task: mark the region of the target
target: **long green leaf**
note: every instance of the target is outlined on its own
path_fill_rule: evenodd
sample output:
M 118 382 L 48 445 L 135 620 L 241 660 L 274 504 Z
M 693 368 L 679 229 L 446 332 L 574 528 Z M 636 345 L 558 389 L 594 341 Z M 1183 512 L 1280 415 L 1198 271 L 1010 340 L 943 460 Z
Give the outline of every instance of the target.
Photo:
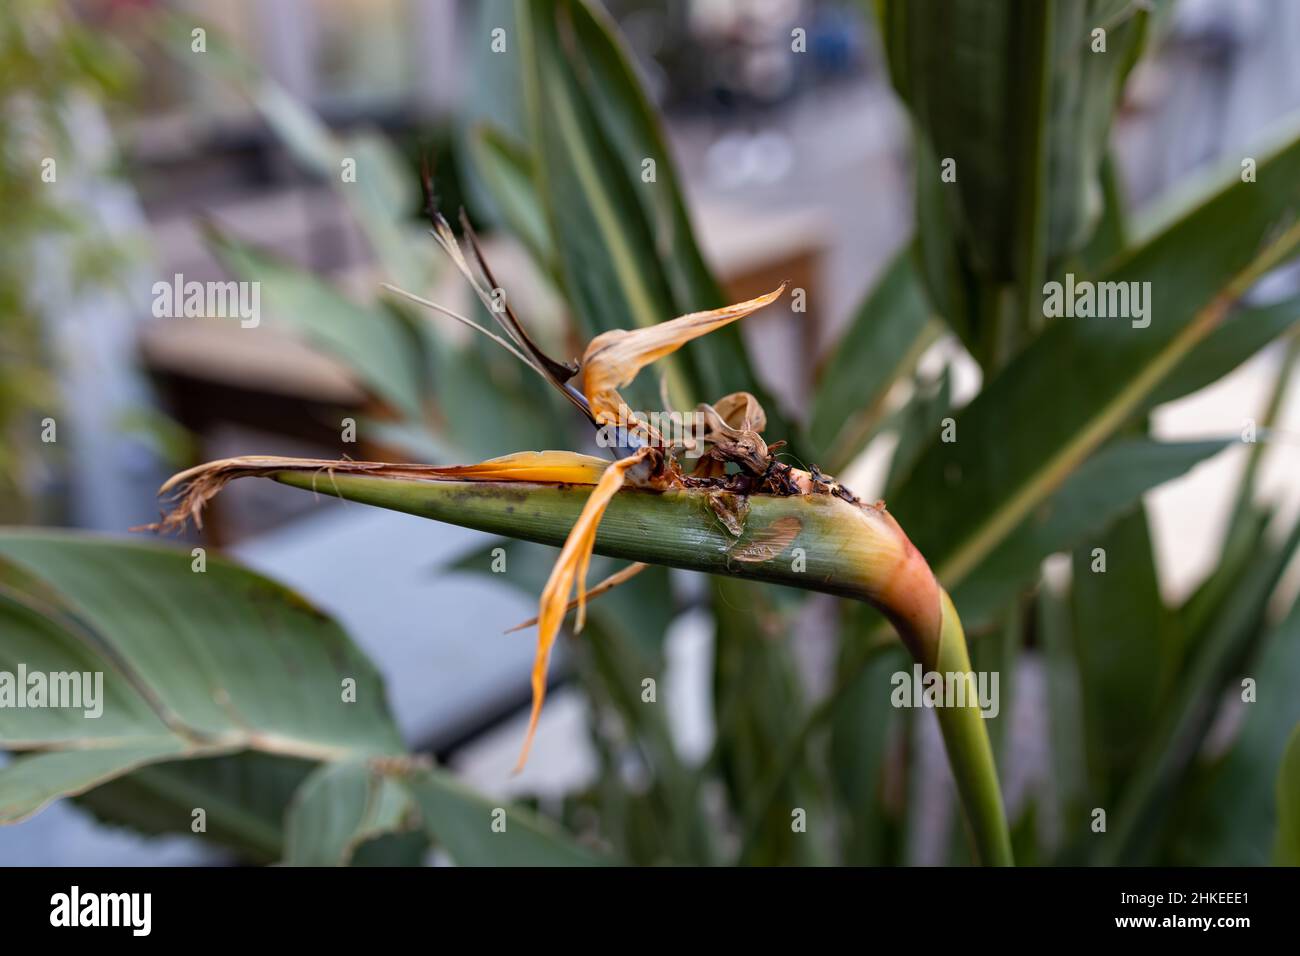
M 685 204 L 684 197 L 659 114 L 641 86 L 637 70 L 612 21 L 601 5 L 585 0 L 569 0 L 558 9 L 558 18 L 570 17 L 574 40 L 584 59 L 577 65 L 595 114 L 624 174 L 636 174 L 634 195 L 640 205 L 677 313 L 723 306 L 724 295 L 700 252 Z M 687 358 L 706 401 L 739 390 L 753 392 L 768 409 L 772 429 L 783 433 L 788 428 L 779 415 L 753 372 L 737 326 L 728 326 L 694 343 Z M 651 184 L 640 180 L 644 159 L 655 161 L 655 178 Z
M 318 760 L 358 753 L 391 754 L 402 752 L 377 673 L 334 623 L 291 591 L 213 555 L 199 571 L 190 554 L 154 545 L 54 532 L 0 531 L 0 579 L 10 583 L 0 594 L 0 658 L 9 670 L 103 674 L 103 715 L 95 718 L 67 708 L 0 708 L 0 745 L 14 751 L 60 749 L 19 758 L 0 771 L 0 822 L 20 820 L 59 796 L 73 795 L 156 761 L 253 750 Z M 345 700 L 346 681 L 355 682 L 356 702 Z
M 933 437 L 945 427 L 945 420 L 952 415 L 952 366 L 945 366 L 936 382 L 922 381 L 919 375 L 915 377 L 915 390 L 911 398 L 884 426 L 897 436 L 885 485 L 886 500 L 892 499 L 895 492 L 903 486 L 918 457 L 928 446 Z
M 957 418 L 955 442 L 931 444 L 891 507 L 914 541 L 931 560 L 942 580 L 951 585 L 967 576 L 1093 452 L 1142 408 L 1144 402 L 1189 352 L 1221 323 L 1235 297 L 1243 293 L 1259 275 L 1295 252 L 1300 235 L 1300 141 L 1293 138 L 1262 160 L 1258 183 L 1243 183 L 1236 175 L 1209 200 L 1127 255 L 1104 280 L 1150 283 L 1150 327 L 1136 328 L 1122 319 L 1062 318 L 1001 372 Z
M 925 347 L 937 337 L 938 327 L 931 320 L 931 312 L 912 257 L 906 249 L 894 259 L 860 307 L 833 350 L 815 391 L 811 415 L 810 438 L 818 462 L 831 473 L 837 473 L 862 449 L 882 414 L 885 397 L 894 382 L 914 367 Z
M 1223 441 L 1164 443 L 1141 439 L 1115 441 L 1082 465 L 953 589 L 954 601 L 958 603 L 968 628 L 975 631 L 988 625 L 1018 590 L 1035 581 L 1040 563 L 1051 554 L 1072 549 L 1091 534 L 1099 534 L 1134 505 L 1145 492 L 1180 475 L 1226 447 Z
M 1226 685 L 1258 648 L 1269 601 L 1278 581 L 1300 545 L 1300 522 L 1292 527 L 1283 543 L 1256 556 L 1241 587 L 1230 595 L 1195 657 L 1187 663 L 1172 685 L 1167 704 L 1160 710 L 1159 723 L 1150 736 L 1145 751 L 1134 764 L 1139 769 L 1126 780 L 1122 795 L 1110 817 L 1110 828 L 1095 850 L 1095 859 L 1101 863 L 1139 862 L 1149 856 L 1160 832 L 1155 825 L 1166 796 L 1184 779 L 1190 763 L 1204 741 Z
M 396 316 L 384 309 L 353 302 L 318 277 L 277 260 L 232 237 L 213 230 L 210 243 L 224 266 L 239 280 L 259 283 L 271 325 L 291 330 L 330 355 L 356 370 L 361 385 L 407 416 L 416 419 L 422 412 L 421 366 L 412 336 Z M 257 335 L 257 329 L 249 329 L 246 334 Z
M 1147 14 L 1124 0 L 1013 0 L 1006 2 L 878 2 L 893 83 L 912 112 L 918 143 L 917 183 L 921 246 L 927 281 L 941 311 L 986 368 L 996 367 L 1043 323 L 1037 311 L 1037 288 L 1065 257 L 1083 246 L 1101 217 L 1101 173 L 1108 129 L 1123 81 L 1141 49 Z M 1094 51 L 1094 28 L 1105 28 L 1105 52 Z M 1009 316 L 999 291 L 1012 288 L 1016 299 Z M 941 177 L 940 162 L 952 161 L 949 178 Z
M 777 777 L 777 762 L 799 730 L 786 717 L 803 711 L 802 694 L 790 649 L 788 621 L 776 615 L 770 594 L 748 594 L 738 589 L 738 583 L 720 578 L 712 582 L 721 602 L 734 609 L 732 614 L 720 615 L 715 636 L 716 649 L 713 675 L 715 722 L 717 729 L 716 760 L 738 816 L 747 823 L 740 859 L 741 864 L 770 865 L 781 863 L 812 865 L 822 860 L 815 822 L 824 815 L 810 783 L 806 757 L 796 771 L 781 773 L 774 793 L 763 784 Z M 796 826 L 795 814 L 802 811 L 803 826 Z
M 565 290 L 586 338 L 614 328 L 647 327 L 678 314 L 654 246 L 654 238 L 635 195 L 640 167 L 625 169 L 604 135 L 560 36 L 559 16 L 571 14 L 568 4 L 520 4 L 521 45 L 526 44 L 531 67 L 525 81 L 532 120 L 531 132 L 537 159 L 534 167 L 538 192 L 543 196 L 556 244 Z M 689 387 L 679 357 L 672 357 L 664 363 L 678 397 Z M 653 384 L 640 383 L 630 398 L 635 407 L 652 408 Z M 658 188 L 647 183 L 638 188 Z
M 1074 651 L 1081 692 L 1085 747 L 1097 806 L 1109 806 L 1118 782 L 1129 777 L 1158 719 L 1158 712 L 1177 661 L 1175 623 L 1162 601 L 1145 509 L 1139 504 L 1103 534 L 1075 552 L 1073 575 Z
M 1276 798 L 1278 805 L 1278 825 L 1274 856 L 1277 863 L 1289 866 L 1300 866 L 1300 726 L 1297 726 L 1285 751 L 1276 785 Z
M 514 233 L 524 242 L 536 261 L 548 274 L 553 271 L 554 248 L 545 211 L 536 193 L 535 174 L 526 147 L 509 139 L 505 134 L 488 125 L 480 125 L 467 132 L 467 147 L 478 175 L 485 181 Z
M 1259 866 L 1269 863 L 1280 822 L 1300 794 L 1300 789 L 1274 790 L 1293 729 L 1300 721 L 1300 696 L 1293 691 L 1300 681 L 1300 603 L 1296 603 L 1284 620 L 1268 634 L 1259 660 L 1246 668 L 1242 676 L 1253 681 L 1252 701 L 1240 703 L 1245 715 L 1240 730 L 1227 752 L 1199 768 L 1197 777 L 1186 791 L 1171 842 L 1171 862 L 1176 865 Z M 1239 684 L 1238 697 L 1244 697 L 1245 686 Z
M 1204 338 L 1151 394 L 1145 404 L 1149 407 L 1176 400 L 1216 382 L 1295 326 L 1300 319 L 1300 295 L 1269 305 L 1240 309 Z
M 891 652 L 874 655 L 866 668 L 855 668 L 830 721 L 830 767 L 835 793 L 842 808 L 839 818 L 843 835 L 840 842 L 843 865 L 886 865 L 902 863 L 901 817 L 904 811 L 902 794 L 889 792 L 886 783 L 890 769 L 890 747 L 897 744 L 902 716 L 890 703 L 891 675 L 905 668 L 906 656 L 892 648 Z M 866 607 L 849 605 L 842 609 L 848 620 L 841 633 L 849 640 L 865 640 L 879 625 L 879 616 Z
M 1073 644 L 1072 623 L 1068 601 L 1045 583 L 1036 596 L 1036 626 L 1043 653 L 1048 703 L 1048 737 L 1051 743 L 1051 774 L 1047 797 L 1064 829 L 1057 841 L 1063 851 L 1061 861 L 1075 862 L 1082 857 L 1081 843 L 1086 830 L 1074 822 L 1085 819 L 1082 802 L 1086 794 L 1086 758 L 1084 750 L 1084 724 L 1077 667 Z

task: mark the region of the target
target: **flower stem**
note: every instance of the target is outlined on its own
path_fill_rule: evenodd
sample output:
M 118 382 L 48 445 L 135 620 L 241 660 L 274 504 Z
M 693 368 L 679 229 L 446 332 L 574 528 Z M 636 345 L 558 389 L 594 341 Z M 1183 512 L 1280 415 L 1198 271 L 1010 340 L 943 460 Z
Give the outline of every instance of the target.
M 1007 866 L 1014 864 L 997 770 L 979 702 L 968 697 L 964 707 L 945 706 L 936 710 L 949 760 L 980 862 L 986 865 Z M 943 621 L 936 659 L 931 668 L 941 674 L 970 672 L 971 668 L 965 635 L 955 607 L 946 591 L 942 593 Z

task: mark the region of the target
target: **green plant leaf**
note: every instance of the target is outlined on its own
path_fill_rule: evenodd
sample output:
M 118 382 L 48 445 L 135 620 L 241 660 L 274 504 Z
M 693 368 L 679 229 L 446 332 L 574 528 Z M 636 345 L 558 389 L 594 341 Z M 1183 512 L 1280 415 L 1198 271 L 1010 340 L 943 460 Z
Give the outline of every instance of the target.
M 1113 257 L 1120 254 L 1130 243 L 1130 231 L 1128 219 L 1128 200 L 1125 196 L 1116 158 L 1108 153 L 1099 169 L 1102 199 L 1102 214 L 1089 240 L 1079 253 L 1081 271 L 1090 274 L 1100 273 Z
M 1300 317 L 1300 295 L 1273 304 L 1239 309 L 1193 348 L 1161 384 L 1151 394 L 1144 404 L 1148 408 L 1179 399 L 1216 382 L 1295 326 Z
M 893 495 L 906 481 L 907 476 L 919 456 L 943 427 L 944 421 L 952 412 L 952 367 L 946 365 L 938 380 L 932 383 L 916 380 L 916 389 L 910 401 L 893 416 L 887 426 L 897 437 L 885 486 L 886 500 L 892 499 Z
M 1110 828 L 1094 851 L 1096 861 L 1108 864 L 1141 861 L 1149 857 L 1160 835 L 1160 810 L 1172 789 L 1185 778 L 1189 765 L 1201 747 L 1221 700 L 1223 689 L 1258 648 L 1270 598 L 1285 569 L 1300 545 L 1300 522 L 1295 523 L 1282 543 L 1257 553 L 1241 586 L 1228 598 L 1197 651 L 1176 676 L 1143 755 L 1134 763 L 1139 769 L 1128 778 L 1110 820 Z
M 1085 748 L 1089 764 L 1092 789 L 1098 806 L 1111 806 L 1117 783 L 1129 777 L 1158 718 L 1158 712 L 1177 660 L 1175 621 L 1162 602 L 1145 510 L 1140 502 L 1102 535 L 1076 551 L 1073 558 L 1074 651 L 1081 693 Z
M 799 729 L 787 717 L 805 710 L 789 643 L 789 614 L 781 615 L 763 590 L 721 577 L 711 582 L 721 604 L 733 612 L 719 616 L 715 637 L 714 684 L 715 759 L 738 817 L 746 823 L 739 863 L 750 865 L 796 864 L 811 865 L 820 862 L 824 850 L 808 831 L 809 820 L 822 816 L 819 796 L 813 788 L 806 754 L 792 769 L 781 765 L 781 759 Z
M 1221 546 L 1218 564 L 1177 612 L 1184 645 L 1179 648 L 1179 658 L 1186 658 L 1200 647 L 1209 624 L 1222 609 L 1227 599 L 1238 590 L 1251 562 L 1265 540 L 1267 530 L 1277 512 L 1275 504 L 1257 502 L 1259 467 L 1269 443 L 1257 442 L 1250 446 L 1245 465 L 1240 475 L 1228 523 Z M 1283 408 L 1294 373 L 1300 365 L 1300 339 L 1292 332 L 1267 403 L 1261 411 L 1258 426 L 1261 434 L 1267 434 L 1275 425 Z
M 1223 609 L 1229 597 L 1242 586 L 1254 560 L 1266 539 L 1266 532 L 1274 516 L 1273 508 L 1252 506 L 1249 510 L 1237 515 L 1231 525 L 1216 566 L 1177 611 L 1178 629 L 1182 644 L 1177 650 L 1178 661 L 1185 659 L 1201 645 L 1215 618 Z
M 405 289 L 419 291 L 427 286 L 441 264 L 431 249 L 425 223 L 413 218 L 413 213 L 420 205 L 419 191 L 408 164 L 388 140 L 375 133 L 358 133 L 339 141 L 335 159 L 326 180 L 332 184 L 369 243 L 377 274 Z M 344 163 L 355 165 L 355 181 L 343 181 Z
M 1284 754 L 1276 783 L 1276 798 L 1278 805 L 1278 826 L 1274 856 L 1277 864 L 1289 866 L 1300 866 L 1300 725 L 1293 732 Z
M 510 139 L 507 135 L 492 127 L 481 124 L 467 132 L 467 146 L 477 175 L 483 178 L 496 204 L 513 232 L 526 245 L 538 264 L 550 275 L 554 270 L 554 250 L 546 213 L 536 192 L 534 171 L 527 147 Z
M 724 295 L 698 248 L 661 119 L 642 88 L 630 53 L 626 50 L 614 24 L 601 5 L 585 0 L 569 0 L 568 9 L 576 42 L 584 57 L 579 68 L 586 71 L 585 86 L 603 133 L 618 158 L 621 171 L 636 176 L 634 195 L 640 205 L 678 314 L 725 305 Z M 728 326 L 692 344 L 688 360 L 708 402 L 733 391 L 751 391 L 768 411 L 770 427 L 780 438 L 789 430 L 751 369 L 738 326 Z M 649 184 L 641 182 L 642 164 L 647 157 L 655 161 L 655 180 Z
M 907 670 L 909 660 L 900 648 L 891 648 L 871 657 L 868 667 L 855 669 L 847 678 L 852 683 L 843 691 L 831 719 L 829 746 L 831 776 L 840 810 L 838 818 L 844 828 L 841 863 L 848 865 L 890 865 L 902 863 L 904 799 L 886 786 L 892 747 L 897 748 L 902 714 L 890 704 L 892 674 Z M 841 633 L 849 641 L 864 641 L 880 626 L 879 615 L 862 605 L 845 605 L 841 610 L 847 619 Z
M 893 383 L 912 370 L 926 346 L 938 336 L 938 325 L 932 321 L 930 307 L 909 250 L 900 251 L 858 309 L 851 322 L 835 346 L 817 384 L 811 413 L 810 440 L 818 461 L 830 474 L 840 471 L 864 447 L 882 416 L 885 397 Z
M 1295 252 L 1300 234 L 1300 141 L 1293 138 L 1262 160 L 1258 183 L 1242 183 L 1237 175 L 1208 200 L 1129 253 L 1102 279 L 1119 282 L 1150 282 L 1149 327 L 1135 328 L 1122 319 L 1078 318 L 1058 320 L 989 383 L 957 417 L 956 441 L 931 443 L 890 508 L 949 587 L 965 578 L 1107 439 L 1132 420 L 1161 381 L 1222 322 L 1231 304 L 1263 273 Z
M 431 836 L 462 866 L 591 866 L 606 862 L 597 854 L 579 845 L 548 821 L 528 811 L 479 795 L 440 770 L 422 770 L 409 775 L 406 784 L 422 812 L 424 825 Z
M 193 571 L 191 554 L 155 545 L 59 532 L 0 530 L 0 618 L 0 656 L 9 671 L 103 673 L 103 715 L 97 718 L 67 707 L 0 709 L 0 745 L 11 751 L 46 751 L 19 757 L 0 772 L 0 822 L 22 820 L 59 796 L 73 795 L 154 762 L 251 750 L 321 760 L 361 753 L 400 754 L 402 744 L 389 714 L 380 677 L 334 622 L 289 590 L 214 555 L 206 557 L 206 571 Z M 356 703 L 342 700 L 345 680 L 356 681 Z
M 1083 806 L 1087 781 L 1084 721 L 1072 629 L 1072 617 L 1067 599 L 1045 583 L 1036 594 L 1036 629 L 1043 651 L 1047 691 L 1051 771 L 1047 797 L 1054 809 L 1056 820 L 1084 819 Z M 1083 839 L 1079 831 L 1067 827 L 1059 841 L 1062 845 L 1061 861 L 1075 862 L 1083 857 L 1078 846 Z
M 1197 775 L 1183 793 L 1169 850 L 1173 865 L 1234 866 L 1267 866 L 1289 806 L 1294 807 L 1298 790 L 1293 785 L 1289 793 L 1273 785 L 1283 780 L 1279 774 L 1293 729 L 1300 721 L 1300 697 L 1293 691 L 1300 679 L 1300 603 L 1295 603 L 1284 620 L 1269 632 L 1259 659 L 1245 668 L 1241 676 L 1253 680 L 1253 701 L 1239 704 L 1245 714 L 1240 730 L 1227 752 L 1199 767 Z M 1246 692 L 1243 684 L 1237 684 L 1238 699 Z
M 1145 492 L 1180 475 L 1225 448 L 1225 441 L 1179 442 L 1158 442 L 1147 439 L 1116 440 L 1083 464 L 989 553 L 952 592 L 970 631 L 987 627 L 1016 592 L 1036 579 L 1040 562 L 1053 553 L 1070 550 L 1091 534 L 1099 534 L 1140 500 Z
M 239 280 L 260 283 L 270 321 L 292 331 L 355 370 L 362 386 L 407 416 L 418 419 L 422 411 L 421 367 L 411 334 L 393 314 L 382 308 L 363 306 L 343 296 L 328 283 L 310 273 L 281 262 L 224 233 L 210 230 L 210 245 L 226 269 Z
M 558 18 L 572 19 L 570 4 L 545 5 L 525 3 L 520 5 L 521 45 L 527 44 L 531 71 L 524 79 L 536 160 L 534 167 L 538 192 L 543 197 L 556 243 L 560 273 L 581 331 L 587 339 L 610 329 L 645 327 L 673 317 L 678 313 L 635 192 L 639 165 L 625 170 L 606 138 L 574 69 L 573 52 L 563 46 Z M 680 356 L 672 356 L 663 363 L 679 397 L 688 386 Z M 652 408 L 653 389 L 638 382 L 629 399 L 637 408 Z
M 997 4 L 978 2 L 882 2 L 877 3 L 893 83 L 912 113 L 917 140 L 917 181 L 921 247 L 927 282 L 940 309 L 986 368 L 996 367 L 1042 324 L 1037 290 L 1045 277 L 1089 239 L 1102 213 L 1101 173 L 1110 123 L 1123 81 L 1142 47 L 1147 13 L 1123 0 L 1076 0 L 1047 4 L 1026 0 Z M 999 289 L 1014 288 L 1017 301 L 1009 322 Z M 1092 29 L 1104 25 L 1106 52 L 1094 51 Z M 939 163 L 949 161 L 951 175 L 944 181 Z
M 178 742 L 163 738 L 152 742 L 133 745 L 90 748 L 76 751 L 53 751 L 17 758 L 0 771 L 0 825 L 21 822 L 60 797 L 77 795 L 124 774 L 158 761 L 182 758 L 186 755 L 183 746 Z
M 321 765 L 303 783 L 293 798 L 287 815 L 285 864 L 302 866 L 335 866 L 348 864 L 361 844 L 377 837 L 410 829 L 414 825 L 415 803 L 400 775 L 388 773 L 381 767 L 362 760 L 350 759 Z
M 316 765 L 309 761 L 250 751 L 244 753 L 150 765 L 85 792 L 76 799 L 78 805 L 90 811 L 99 821 L 148 834 L 195 834 L 195 809 L 202 808 L 204 828 L 199 834 L 206 840 L 233 849 L 244 862 L 266 864 L 280 860 L 283 854 L 285 816 L 294 792 Z
M 475 44 L 468 61 L 467 87 L 474 95 L 463 97 L 457 108 L 458 134 L 454 140 L 460 176 L 477 222 L 499 226 L 512 221 L 507 211 L 501 208 L 493 185 L 472 151 L 472 138 L 478 129 L 485 127 L 523 148 L 531 171 L 532 160 L 523 84 L 526 71 L 527 39 L 511 42 L 515 38 L 522 38 L 516 0 L 482 0 L 474 5 L 471 29 L 479 36 L 491 36 L 494 29 L 505 29 L 508 39 L 505 49 L 493 49 L 489 43 Z M 529 187 L 535 201 L 539 201 L 530 181 Z

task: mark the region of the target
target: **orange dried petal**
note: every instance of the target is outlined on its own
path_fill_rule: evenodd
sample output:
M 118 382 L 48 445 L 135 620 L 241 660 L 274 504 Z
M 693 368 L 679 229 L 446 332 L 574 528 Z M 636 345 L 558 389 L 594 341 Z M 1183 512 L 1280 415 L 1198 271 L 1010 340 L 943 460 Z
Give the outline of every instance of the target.
M 492 480 L 550 482 L 596 485 L 612 462 L 607 459 L 566 451 L 542 451 L 538 452 L 520 452 L 487 460 L 477 464 L 431 468 L 429 474 L 440 477 L 479 480 Z
M 613 330 L 601 334 L 590 342 L 582 358 L 583 388 L 597 422 L 603 424 L 617 422 L 622 400 L 617 389 L 630 383 L 643 367 L 675 351 L 687 342 L 716 330 L 772 303 L 782 294 L 787 285 L 783 282 L 779 288 L 762 296 L 714 310 L 693 313 L 647 327 L 630 330 Z
M 593 490 L 569 534 L 541 595 L 539 603 L 539 628 L 537 649 L 532 674 L 532 708 L 525 740 L 516 767 L 516 773 L 525 765 L 535 733 L 545 695 L 549 657 L 568 605 L 569 597 L 576 584 L 580 619 L 585 607 L 585 574 L 594 547 L 597 529 L 609 502 L 623 485 L 628 470 L 640 462 L 650 450 L 643 448 L 632 455 L 609 464 Z

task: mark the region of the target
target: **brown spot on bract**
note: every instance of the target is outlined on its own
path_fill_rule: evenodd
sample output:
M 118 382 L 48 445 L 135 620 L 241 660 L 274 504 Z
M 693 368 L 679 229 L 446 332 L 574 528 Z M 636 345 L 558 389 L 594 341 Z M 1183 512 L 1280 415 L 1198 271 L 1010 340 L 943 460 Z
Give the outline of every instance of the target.
M 757 533 L 748 541 L 738 545 L 729 552 L 730 556 L 738 561 L 746 563 L 759 563 L 772 559 L 786 550 L 798 535 L 802 527 L 802 522 L 798 517 L 788 516 L 779 519 Z

